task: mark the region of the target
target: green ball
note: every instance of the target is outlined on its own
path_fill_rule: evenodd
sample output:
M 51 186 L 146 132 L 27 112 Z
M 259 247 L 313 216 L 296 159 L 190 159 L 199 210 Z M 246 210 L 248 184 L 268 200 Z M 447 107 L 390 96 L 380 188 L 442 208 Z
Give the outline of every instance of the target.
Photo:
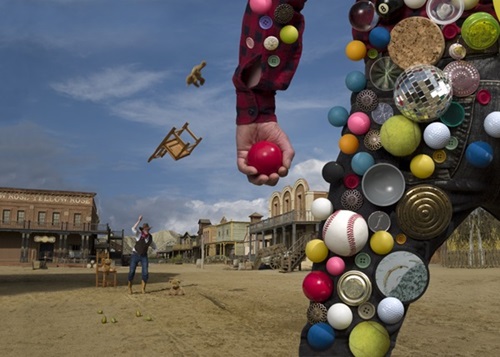
M 383 148 L 390 153 L 395 156 L 401 157 L 410 155 L 416 150 L 420 143 L 422 138 L 421 130 L 418 124 L 402 115 L 396 115 L 391 117 L 385 122 L 383 124 L 380 131 L 380 138 Z
M 351 332 L 349 338 L 349 348 L 355 357 L 384 357 L 389 350 L 390 346 L 390 338 L 386 329 L 380 324 L 374 321 L 364 321 L 355 326 Z

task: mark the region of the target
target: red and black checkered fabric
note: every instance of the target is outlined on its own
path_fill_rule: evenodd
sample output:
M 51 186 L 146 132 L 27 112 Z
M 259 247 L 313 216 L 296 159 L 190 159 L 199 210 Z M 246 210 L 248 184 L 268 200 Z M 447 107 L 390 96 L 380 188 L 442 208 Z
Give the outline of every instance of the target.
M 304 29 L 304 18 L 300 12 L 307 0 L 272 0 L 272 6 L 266 14 L 257 14 L 247 5 L 243 18 L 239 50 L 239 63 L 232 78 L 236 91 L 236 106 L 237 114 L 236 121 L 237 125 L 277 121 L 275 113 L 275 99 L 276 91 L 287 89 L 294 75 L 300 60 L 302 49 L 302 36 Z M 291 25 L 297 28 L 299 35 L 297 41 L 292 44 L 287 44 L 281 41 L 275 50 L 267 50 L 264 46 L 264 40 L 269 36 L 275 36 L 278 40 L 280 36 L 280 30 L 287 25 Z M 292 6 L 294 13 L 290 21 L 286 25 L 274 20 L 275 8 L 282 4 L 288 4 Z M 260 66 L 262 73 L 259 83 L 250 89 L 246 83 L 251 69 L 254 65 Z M 263 16 L 267 16 L 273 20 L 272 26 L 267 29 L 261 27 L 259 21 Z M 268 62 L 270 56 L 277 56 L 280 64 L 271 66 Z

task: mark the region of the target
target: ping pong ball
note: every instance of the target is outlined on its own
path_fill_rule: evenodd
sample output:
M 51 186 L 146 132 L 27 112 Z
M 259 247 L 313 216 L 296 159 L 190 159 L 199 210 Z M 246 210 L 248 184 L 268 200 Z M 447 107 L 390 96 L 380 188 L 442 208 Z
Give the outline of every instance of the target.
M 265 13 L 271 8 L 272 4 L 272 0 L 249 0 L 249 4 L 252 11 L 258 14 L 263 14 Z
M 333 257 L 332 257 L 327 261 L 326 268 L 328 272 L 329 273 L 334 276 L 338 276 L 342 274 L 344 272 L 345 268 L 345 263 L 343 259 L 337 256 Z
M 311 211 L 314 217 L 319 220 L 324 220 L 330 216 L 333 212 L 333 205 L 329 199 L 325 198 L 318 198 L 313 201 L 311 208 Z
M 423 179 L 430 177 L 434 172 L 435 168 L 435 164 L 433 159 L 429 155 L 423 154 L 419 154 L 412 159 L 410 163 L 410 169 L 413 175 L 418 178 Z
M 480 0 L 464 0 L 464 10 L 470 10 L 474 8 L 478 5 L 479 1 Z
M 348 43 L 345 49 L 345 53 L 348 58 L 353 61 L 359 61 L 361 60 L 366 56 L 367 50 L 366 46 L 362 41 L 358 40 L 353 40 Z
M 427 0 L 404 0 L 405 5 L 410 8 L 413 9 L 417 9 L 421 7 L 425 4 Z
M 339 330 L 343 330 L 348 328 L 352 322 L 353 316 L 351 309 L 346 304 L 342 303 L 335 303 L 328 309 L 327 316 L 327 320 L 330 325 L 335 329 Z

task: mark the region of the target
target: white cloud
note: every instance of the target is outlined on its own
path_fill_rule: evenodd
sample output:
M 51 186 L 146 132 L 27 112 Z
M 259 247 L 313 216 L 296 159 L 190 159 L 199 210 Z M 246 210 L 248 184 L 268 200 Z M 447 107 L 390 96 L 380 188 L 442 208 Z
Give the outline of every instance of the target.
M 159 83 L 170 75 L 167 71 L 156 71 L 135 70 L 134 66 L 128 65 L 104 69 L 100 72 L 87 75 L 89 76 L 72 78 L 66 81 L 51 84 L 51 87 L 58 92 L 72 97 L 77 100 L 99 102 L 110 99 L 125 98 L 145 90 Z

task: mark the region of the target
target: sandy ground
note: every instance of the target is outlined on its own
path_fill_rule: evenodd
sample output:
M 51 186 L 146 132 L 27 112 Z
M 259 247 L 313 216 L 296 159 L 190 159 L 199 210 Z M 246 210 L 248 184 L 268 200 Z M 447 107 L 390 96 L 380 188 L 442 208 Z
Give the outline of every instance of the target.
M 302 280 L 308 271 L 284 274 L 270 270 L 257 271 L 231 270 L 221 265 L 208 265 L 202 270 L 193 265 L 160 265 L 150 265 L 150 282 L 147 294 L 127 294 L 125 286 L 127 267 L 119 267 L 119 287 L 96 288 L 94 271 L 83 268 L 63 268 L 51 267 L 46 270 L 35 270 L 25 267 L 0 267 L 1 356 L 193 356 L 296 356 L 300 332 L 306 320 L 307 300 L 301 290 Z M 463 269 L 449 269 L 434 265 L 431 269 L 431 283 L 425 295 L 412 305 L 392 356 L 500 356 L 500 269 L 467 270 Z M 170 296 L 168 279 L 175 276 L 182 280 L 186 296 Z M 142 313 L 142 317 L 135 317 L 137 309 Z M 109 323 L 100 323 L 104 315 Z M 110 322 L 113 317 L 117 323 Z

